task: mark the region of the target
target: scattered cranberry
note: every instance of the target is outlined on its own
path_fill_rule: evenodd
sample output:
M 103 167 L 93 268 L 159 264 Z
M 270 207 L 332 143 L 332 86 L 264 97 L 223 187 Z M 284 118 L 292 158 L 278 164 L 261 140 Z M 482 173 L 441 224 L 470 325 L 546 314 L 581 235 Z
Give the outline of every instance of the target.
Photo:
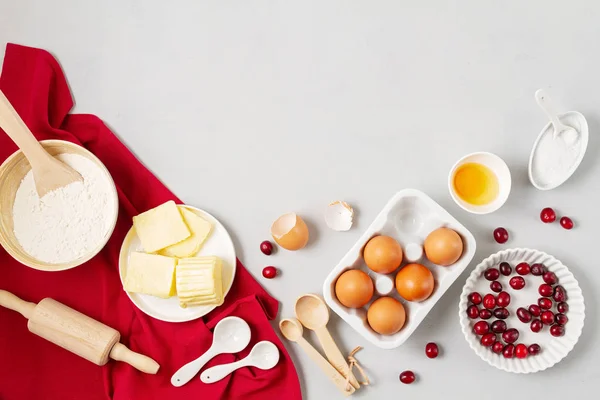
M 507 329 L 507 325 L 505 321 L 501 320 L 495 320 L 491 325 L 491 331 L 495 333 L 502 333 L 506 331 Z
M 522 307 L 521 307 L 517 309 L 516 314 L 520 321 L 524 323 L 529 323 L 532 319 L 532 314 L 526 309 Z
M 491 294 L 486 294 L 483 299 L 483 303 L 484 307 L 490 310 L 494 309 L 496 305 L 496 298 Z
M 484 272 L 484 276 L 487 280 L 492 281 L 493 281 L 498 279 L 500 274 L 498 269 L 494 268 L 489 268 Z
M 543 327 L 541 320 L 537 319 L 533 319 L 530 325 L 531 332 L 537 333 L 541 331 Z
M 496 334 L 492 333 L 488 333 L 484 335 L 483 335 L 480 341 L 480 342 L 483 346 L 488 347 L 492 346 L 496 341 L 497 337 L 496 338 Z
M 572 229 L 574 225 L 572 220 L 568 217 L 562 217 L 560 220 L 560 224 L 563 228 L 567 230 L 571 230 Z
M 435 358 L 437 357 L 439 353 L 439 349 L 436 343 L 431 342 L 426 344 L 425 350 L 426 356 L 431 359 Z
M 486 320 L 490 319 L 492 315 L 492 312 L 489 310 L 484 308 L 479 311 L 479 318 Z
M 502 227 L 501 227 L 494 229 L 493 235 L 496 242 L 500 244 L 503 244 L 507 242 L 509 238 L 509 235 L 506 229 Z
M 487 322 L 483 321 L 478 321 L 478 322 L 474 324 L 473 329 L 474 333 L 480 336 L 488 333 L 489 331 L 489 325 Z
M 555 319 L 554 313 L 551 311 L 547 310 L 543 312 L 542 313 L 540 317 L 541 320 L 544 324 L 549 325 L 553 324 Z
M 497 305 L 501 307 L 506 307 L 510 304 L 511 298 L 509 293 L 505 292 L 500 292 L 497 297 Z
M 504 348 L 504 346 L 501 341 L 496 341 L 492 346 L 492 351 L 497 354 L 501 354 Z
M 500 319 L 504 319 L 508 318 L 509 314 L 509 311 L 505 308 L 497 308 L 493 313 L 496 318 Z
M 565 331 L 565 330 L 564 326 L 558 325 L 552 325 L 550 328 L 550 334 L 555 337 L 559 337 L 564 335 Z
M 271 242 L 269 241 L 263 241 L 260 245 L 260 249 L 263 254 L 267 255 L 271 255 L 273 250 L 273 246 Z
M 525 262 L 521 262 L 523 263 L 519 263 L 515 268 L 516 272 L 520 275 L 526 275 L 530 273 L 531 269 L 529 264 Z
M 539 317 L 541 314 L 541 308 L 537 305 L 533 304 L 529 306 L 528 310 L 532 316 Z
M 531 271 L 532 275 L 536 276 L 540 276 L 544 274 L 546 272 L 545 268 L 543 264 L 536 263 L 531 266 Z
M 541 351 L 541 347 L 537 344 L 531 344 L 528 349 L 529 354 L 532 355 L 536 355 L 540 353 Z
M 499 265 L 499 269 L 503 276 L 508 276 L 512 273 L 512 269 L 510 265 L 506 262 L 501 262 Z
M 541 296 L 546 297 L 551 297 L 553 294 L 553 287 L 547 284 L 541 284 L 539 287 L 538 291 Z
M 544 310 L 548 310 L 552 308 L 552 300 L 551 300 L 547 298 L 539 298 L 538 300 L 538 304 L 540 308 Z
M 479 317 L 479 311 L 477 306 L 476 305 L 472 305 L 467 308 L 467 313 L 468 317 L 472 319 L 477 319 L 475 318 Z
M 555 322 L 559 325 L 565 326 L 568 321 L 568 317 L 566 315 L 562 314 L 556 314 L 555 318 Z
M 517 358 L 522 359 L 526 358 L 528 355 L 528 349 L 526 345 L 521 343 L 522 344 L 517 344 L 515 348 L 515 354 Z
M 540 217 L 543 223 L 551 223 L 555 221 L 556 219 L 556 214 L 554 210 L 553 209 L 548 207 L 549 208 L 544 208 L 541 212 Z
M 504 347 L 503 354 L 504 358 L 508 358 L 509 359 L 514 357 L 514 353 L 515 347 L 513 344 L 508 344 L 508 345 Z
M 544 272 L 543 278 L 544 282 L 550 285 L 553 285 L 557 283 L 558 281 L 558 279 L 556 275 L 552 272 L 546 272 L 545 274 Z
M 267 279 L 273 279 L 277 274 L 277 270 L 275 267 L 271 266 L 268 266 L 264 268 L 262 272 L 263 277 Z
M 498 293 L 502 291 L 503 288 L 501 283 L 497 281 L 494 281 L 490 283 L 490 289 L 494 292 Z
M 554 288 L 553 299 L 557 302 L 564 302 L 567 298 L 566 292 L 564 288 L 561 286 L 559 285 Z
M 400 374 L 399 378 L 402 383 L 406 384 L 410 384 L 414 382 L 415 380 L 415 374 L 411 371 L 404 371 Z
M 481 304 L 482 300 L 482 296 L 478 293 L 476 292 L 472 292 L 468 297 L 469 302 L 473 303 L 473 304 L 477 305 Z
M 516 328 L 513 328 L 506 330 L 502 335 L 503 340 L 508 344 L 511 344 L 517 341 L 519 337 L 519 332 Z
M 516 276 L 512 278 L 511 278 L 509 282 L 510 286 L 515 290 L 520 290 L 524 288 L 525 286 L 525 279 L 520 276 Z
M 564 314 L 568 312 L 569 308 L 568 304 L 566 302 L 562 302 L 557 305 L 557 311 Z

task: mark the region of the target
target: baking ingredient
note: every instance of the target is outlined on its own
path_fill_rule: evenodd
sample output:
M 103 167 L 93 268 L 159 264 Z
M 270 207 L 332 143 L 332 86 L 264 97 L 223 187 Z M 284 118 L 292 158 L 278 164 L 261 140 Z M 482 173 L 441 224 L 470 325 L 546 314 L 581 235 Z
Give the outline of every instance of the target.
M 484 273 L 484 277 L 489 281 L 494 281 L 499 278 L 499 276 L 500 274 L 498 269 L 494 268 L 488 268 Z
M 547 284 L 541 284 L 539 287 L 538 291 L 541 296 L 546 297 L 551 297 L 553 293 L 553 287 Z
M 520 290 L 524 288 L 525 286 L 525 279 L 520 276 L 515 276 L 510 279 L 509 284 L 514 290 Z
M 385 296 L 379 298 L 372 303 L 367 312 L 367 320 L 371 328 L 376 332 L 383 335 L 391 335 L 396 333 L 401 330 L 404 325 L 406 319 L 406 315 L 404 307 L 399 301 L 391 297 Z
M 516 328 L 511 328 L 507 330 L 502 334 L 502 338 L 506 344 L 511 344 L 517 341 L 519 337 L 519 332 Z
M 510 276 L 512 272 L 512 269 L 510 265 L 506 262 L 501 262 L 499 265 L 499 269 L 502 275 L 506 276 Z
M 307 225 L 301 217 L 294 213 L 289 213 L 280 217 L 272 224 L 271 231 L 272 236 L 276 243 L 287 250 L 294 251 L 304 248 L 308 242 L 309 238 L 309 233 Z
M 562 217 L 560 220 L 560 224 L 563 228 L 567 230 L 571 230 L 572 229 L 574 225 L 572 220 L 568 217 Z
M 394 272 L 402 263 L 403 255 L 402 249 L 400 245 L 396 240 L 389 236 L 380 235 L 372 238 L 368 241 L 363 251 L 363 255 L 366 265 L 373 271 L 379 273 L 386 274 Z
M 481 337 L 480 343 L 484 346 L 486 347 L 490 347 L 491 346 L 496 342 L 497 338 L 496 334 L 492 333 L 487 333 Z
M 408 264 L 401 269 L 397 274 L 395 280 L 396 290 L 405 300 L 418 302 L 423 301 L 430 297 L 434 289 L 434 277 L 430 270 L 426 267 L 420 264 Z
M 536 318 L 531 321 L 530 328 L 532 332 L 536 333 L 541 331 L 543 327 L 541 320 Z
M 520 321 L 524 323 L 529 323 L 532 319 L 533 317 L 531 313 L 526 309 L 522 307 L 519 307 L 516 312 L 516 314 Z
M 475 323 L 473 327 L 473 331 L 475 334 L 480 336 L 486 334 L 490 331 L 490 327 L 488 323 L 484 321 L 479 321 Z
M 521 343 L 515 346 L 515 354 L 517 358 L 522 359 L 526 358 L 528 355 L 528 349 L 526 345 Z
M 562 302 L 558 304 L 557 305 L 557 310 L 559 313 L 563 313 L 563 314 L 568 312 L 569 308 L 567 303 L 566 302 Z
M 503 351 L 503 357 L 509 359 L 514 357 L 514 353 L 515 347 L 513 344 L 509 344 L 507 345 L 506 345 Z
M 559 285 L 554 288 L 554 291 L 552 296 L 555 302 L 564 302 L 567 298 L 566 292 L 564 288 L 563 287 Z
M 511 300 L 511 297 L 509 293 L 505 292 L 500 292 L 497 297 L 497 305 L 500 307 L 506 307 L 510 304 Z
M 537 344 L 531 344 L 528 348 L 528 353 L 531 355 L 536 355 L 540 353 L 541 351 L 541 347 Z
M 502 244 L 506 243 L 508 241 L 509 237 L 508 231 L 504 228 L 503 227 L 499 227 L 494 230 L 493 234 L 494 238 L 497 243 Z
M 562 314 L 556 314 L 555 317 L 555 322 L 560 325 L 566 325 L 567 321 L 568 323 L 568 318 L 566 315 Z
M 424 243 L 424 250 L 427 258 L 436 265 L 447 266 L 454 264 L 461 256 L 463 252 L 463 243 L 462 239 L 458 233 L 451 229 L 442 227 L 435 230 L 428 235 Z
M 506 331 L 507 329 L 507 325 L 505 321 L 501 320 L 495 320 L 491 325 L 491 331 L 495 333 L 502 333 Z
M 528 310 L 532 316 L 537 317 L 539 317 L 541 314 L 541 308 L 537 305 L 533 304 L 528 307 Z
M 490 318 L 491 318 L 492 314 L 493 313 L 489 310 L 484 308 L 479 311 L 479 318 L 484 319 L 482 320 L 486 320 Z
M 535 276 L 539 276 L 543 275 L 546 271 L 544 265 L 537 263 L 532 265 L 531 266 L 531 274 Z
M 469 318 L 474 319 L 478 318 L 479 316 L 479 310 L 477 306 L 476 305 L 472 305 L 467 308 L 467 314 Z
M 529 274 L 531 270 L 529 263 L 523 262 L 517 265 L 515 269 L 518 274 L 524 276 Z
M 538 299 L 538 304 L 541 309 L 546 310 L 551 309 L 552 307 L 552 302 L 550 299 L 541 297 L 543 298 L 541 298 Z
M 439 353 L 439 349 L 437 344 L 433 342 L 431 342 L 426 344 L 425 350 L 426 356 L 431 359 L 435 358 L 437 357 Z
M 372 298 L 374 291 L 374 287 L 372 279 L 367 274 L 360 270 L 354 269 L 350 269 L 340 275 L 335 284 L 335 293 L 337 298 L 345 307 L 354 308 L 359 308 L 365 306 Z
M 563 336 L 565 332 L 565 328 L 563 326 L 559 325 L 552 325 L 550 328 L 550 334 L 555 337 L 559 337 Z
M 506 319 L 510 315 L 509 311 L 505 308 L 501 307 L 494 310 L 493 313 L 494 316 L 499 319 Z
M 133 224 L 136 232 L 141 242 L 143 249 L 148 253 L 153 253 L 184 240 L 192 235 L 174 201 L 168 201 L 133 218 Z
M 188 238 L 180 242 L 165 248 L 159 253 L 166 256 L 181 258 L 195 256 L 210 234 L 213 227 L 211 223 L 203 218 L 195 212 L 189 209 L 183 207 L 179 207 L 179 210 L 183 219 L 191 234 Z
M 556 215 L 555 211 L 551 208 L 548 207 L 543 209 L 542 210 L 540 214 L 540 219 L 545 223 L 551 223 L 555 221 L 556 219 Z
M 550 285 L 553 285 L 557 283 L 558 281 L 558 279 L 556 275 L 552 272 L 546 272 L 543 276 L 543 278 L 544 282 Z
M 501 354 L 504 348 L 504 346 L 501 341 L 496 341 L 492 346 L 492 351 L 497 354 Z
M 181 307 L 186 308 L 190 306 L 211 305 L 221 305 L 223 301 L 222 268 L 222 262 L 220 258 L 213 256 L 186 258 L 178 260 L 176 271 L 176 284 L 179 301 Z
M 501 292 L 503 288 L 501 283 L 497 281 L 494 281 L 490 283 L 490 289 L 494 292 L 499 293 Z
M 260 249 L 263 254 L 267 255 L 267 256 L 272 254 L 273 250 L 273 246 L 271 242 L 269 241 L 263 241 L 260 245 Z
M 67 263 L 79 259 L 94 251 L 105 239 L 111 228 L 118 205 L 111 196 L 113 189 L 112 183 L 102 170 L 92 161 L 83 156 L 75 154 L 59 154 L 57 158 L 77 171 L 83 177 L 83 181 L 78 181 L 48 193 L 40 200 L 36 188 L 32 170 L 26 174 L 16 192 L 12 211 L 13 229 L 17 240 L 25 252 L 39 261 L 51 264 Z
M 352 227 L 353 221 L 354 212 L 351 206 L 347 203 L 343 201 L 336 201 L 331 203 L 330 203 L 325 212 L 325 220 L 328 227 L 336 231 L 348 231 Z
M 572 172 L 577 163 L 582 152 L 582 141 L 579 134 L 574 132 L 568 136 L 562 135 L 554 136 L 553 130 L 549 130 L 544 132 L 540 137 L 531 161 L 531 172 L 539 186 L 553 186 L 566 180 Z
M 125 291 L 133 293 L 141 293 L 151 295 L 162 298 L 168 298 L 176 294 L 175 281 L 175 272 L 177 263 L 176 259 L 159 255 L 140 253 L 142 252 L 132 252 L 129 258 L 123 285 Z
M 401 373 L 399 377 L 400 381 L 405 384 L 410 384 L 414 382 L 415 380 L 415 374 L 411 371 L 405 371 Z
M 477 305 L 481 304 L 482 300 L 482 296 L 478 293 L 477 292 L 473 292 L 468 295 L 468 301 L 476 305 Z
M 548 310 L 547 310 L 543 312 L 542 313 L 540 317 L 540 318 L 543 324 L 548 325 L 550 325 L 554 323 L 554 314 L 552 311 Z
M 271 279 L 275 278 L 277 274 L 277 270 L 276 267 L 272 266 L 268 266 L 264 268 L 263 267 L 262 273 L 263 277 L 267 279 Z
M 496 298 L 491 294 L 486 294 L 483 299 L 483 304 L 485 308 L 491 310 L 495 308 L 496 306 Z
M 457 168 L 454 174 L 453 183 L 454 190 L 458 197 L 469 204 L 477 206 L 489 204 L 497 198 L 499 191 L 498 179 L 492 170 L 486 166 L 478 163 L 465 163 Z

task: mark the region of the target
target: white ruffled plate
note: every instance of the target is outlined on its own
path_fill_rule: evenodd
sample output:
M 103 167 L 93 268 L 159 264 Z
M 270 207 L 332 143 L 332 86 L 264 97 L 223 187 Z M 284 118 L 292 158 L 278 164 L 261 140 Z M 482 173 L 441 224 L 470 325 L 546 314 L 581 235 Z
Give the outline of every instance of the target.
M 477 355 L 494 367 L 513 373 L 531 373 L 541 371 L 551 367 L 563 359 L 573 349 L 581 334 L 584 325 L 585 309 L 582 292 L 576 279 L 566 266 L 552 256 L 537 250 L 519 248 L 504 250 L 492 255 L 481 262 L 473 271 L 464 285 L 459 304 L 459 315 L 461 327 L 467 341 Z M 535 343 L 539 344 L 542 349 L 540 354 L 522 359 L 513 358 L 507 359 L 493 352 L 480 344 L 480 337 L 474 334 L 472 330 L 473 326 L 479 319 L 469 319 L 466 313 L 468 305 L 468 295 L 475 290 L 483 296 L 488 293 L 493 293 L 490 289 L 489 282 L 483 277 L 483 273 L 487 268 L 496 267 L 503 261 L 508 262 L 513 269 L 513 273 L 509 278 L 501 275 L 498 280 L 502 283 L 503 287 L 511 296 L 511 302 L 507 308 L 510 312 L 510 316 L 506 320 L 508 327 L 518 329 L 520 334 L 518 342 L 528 345 Z M 530 274 L 524 277 L 526 282 L 526 287 L 518 292 L 509 286 L 508 282 L 511 277 L 516 275 L 514 268 L 520 262 L 526 262 L 530 264 L 541 263 L 545 265 L 549 271 L 554 272 L 559 280 L 559 284 L 565 288 L 569 310 L 566 314 L 569 319 L 565 327 L 565 335 L 558 338 L 551 336 L 548 327 L 544 326 L 541 332 L 535 334 L 530 330 L 529 325 L 521 322 L 516 316 L 516 309 L 521 306 L 526 308 L 531 304 L 537 304 L 537 300 L 540 296 L 537 291 L 539 286 L 543 281 L 541 276 L 534 276 Z M 494 316 L 488 322 L 495 321 Z M 551 310 L 555 313 L 555 307 Z

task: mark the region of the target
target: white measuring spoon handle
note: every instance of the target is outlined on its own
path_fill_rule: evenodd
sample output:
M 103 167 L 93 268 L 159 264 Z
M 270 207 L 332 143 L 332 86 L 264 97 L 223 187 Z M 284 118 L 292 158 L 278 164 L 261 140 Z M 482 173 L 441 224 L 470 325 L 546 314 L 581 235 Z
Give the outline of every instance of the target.
M 206 370 L 201 374 L 200 378 L 203 383 L 211 384 L 217 382 L 221 380 L 236 370 L 243 367 L 251 365 L 249 361 L 249 355 L 248 357 L 233 363 L 218 365 L 210 368 Z
M 186 364 L 182 367 L 172 376 L 171 380 L 171 384 L 176 387 L 182 386 L 191 380 L 201 369 L 204 365 L 214 357 L 220 353 L 211 347 L 208 351 L 198 358 Z
M 549 96 L 542 88 L 535 92 L 535 97 L 538 104 L 545 112 L 550 119 L 555 128 L 554 133 L 555 137 L 558 133 L 567 128 L 559 121 L 558 115 L 554 106 Z

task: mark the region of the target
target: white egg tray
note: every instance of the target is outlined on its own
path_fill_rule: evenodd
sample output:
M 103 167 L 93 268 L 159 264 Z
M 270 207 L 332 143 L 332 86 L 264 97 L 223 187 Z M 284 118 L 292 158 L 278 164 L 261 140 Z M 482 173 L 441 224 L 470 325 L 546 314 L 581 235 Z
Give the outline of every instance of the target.
M 393 196 L 362 236 L 331 272 L 326 279 L 323 286 L 324 297 L 330 308 L 366 339 L 380 348 L 391 349 L 402 345 L 416 329 L 432 308 L 471 262 L 476 250 L 476 242 L 473 235 L 444 209 L 432 199 L 422 192 L 414 189 L 405 189 Z M 433 274 L 435 281 L 435 287 L 431 297 L 421 302 L 409 302 L 400 297 L 395 288 L 395 275 L 400 269 L 391 274 L 386 275 L 376 273 L 367 268 L 362 255 L 363 248 L 370 239 L 378 235 L 387 235 L 396 239 L 402 247 L 404 254 L 402 266 L 412 262 L 417 262 L 426 266 Z M 359 269 L 367 273 L 375 282 L 375 294 L 369 303 L 363 308 L 353 309 L 343 306 L 335 297 L 335 284 L 338 277 L 348 269 Z M 433 264 L 425 258 L 422 245 L 428 234 L 439 227 L 447 227 L 453 229 L 462 237 L 464 246 L 463 254 L 457 262 L 450 266 L 445 267 Z M 375 299 L 387 295 L 392 296 L 403 303 L 407 316 L 404 327 L 397 333 L 392 335 L 381 335 L 371 329 L 367 321 L 367 309 Z

